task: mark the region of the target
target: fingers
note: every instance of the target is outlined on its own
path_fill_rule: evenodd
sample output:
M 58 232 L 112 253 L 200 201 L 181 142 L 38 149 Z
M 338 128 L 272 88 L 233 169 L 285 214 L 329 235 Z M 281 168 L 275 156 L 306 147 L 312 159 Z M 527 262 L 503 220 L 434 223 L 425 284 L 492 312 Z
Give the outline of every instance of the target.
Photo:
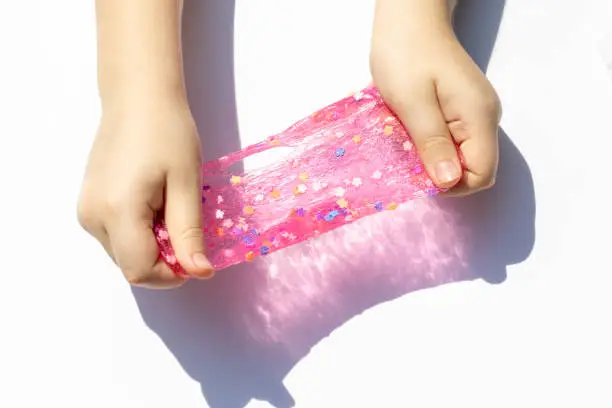
M 499 109 L 498 104 L 492 104 L 491 109 L 485 107 L 475 110 L 473 117 L 466 117 L 466 121 L 454 121 L 447 125 L 453 137 L 460 146 L 460 149 L 467 167 L 461 179 L 447 195 L 460 196 L 488 189 L 494 185 L 498 167 L 499 155 L 498 137 Z M 492 108 L 495 112 L 489 112 Z
M 462 176 L 462 170 L 454 142 L 450 133 L 445 119 L 440 108 L 433 83 L 429 83 L 416 87 L 410 88 L 410 92 L 395 101 L 391 97 L 389 103 L 411 135 L 426 169 L 428 173 L 436 185 L 441 188 L 451 188 L 459 182 Z
M 105 251 L 114 263 L 117 264 L 110 242 L 110 238 L 109 238 L 107 233 L 106 232 L 103 228 L 99 228 L 101 229 L 94 234 L 92 234 L 98 241 L 101 244 Z
M 153 212 L 146 204 L 140 207 L 129 207 L 126 201 L 120 200 L 121 205 L 115 206 L 100 205 L 101 201 L 90 195 L 86 191 L 80 196 L 77 212 L 78 222 L 91 235 L 98 240 L 114 263 L 119 266 L 128 282 L 134 285 L 158 289 L 175 287 L 184 283 L 184 279 L 176 276 L 168 266 L 158 260 L 159 255 L 157 244 L 151 228 Z M 141 208 L 140 212 L 135 208 Z
M 210 278 L 214 273 L 212 265 L 205 256 L 204 242 L 202 228 L 200 169 L 194 170 L 185 165 L 185 168 L 175 169 L 168 174 L 166 190 L 165 217 L 169 235 L 178 261 L 186 272 L 190 275 L 201 278 Z
M 95 216 L 93 216 L 94 211 L 89 210 L 90 207 L 86 204 L 84 199 L 80 196 L 77 212 L 77 218 L 79 223 L 83 229 L 100 243 L 113 262 L 116 264 L 112 251 L 108 235 L 101 222 L 97 222 Z
M 125 211 L 116 215 L 107 227 L 108 239 L 110 250 L 128 282 L 133 285 L 159 289 L 176 287 L 185 281 L 176 275 L 159 257 L 158 247 L 152 231 L 152 211 L 135 212 Z
M 470 129 L 462 122 L 455 122 L 448 125 L 451 133 L 460 145 L 460 149 L 467 166 L 461 179 L 446 195 L 461 196 L 474 193 L 491 188 L 495 183 L 499 158 L 498 135 L 498 126 L 495 124 L 475 124 Z

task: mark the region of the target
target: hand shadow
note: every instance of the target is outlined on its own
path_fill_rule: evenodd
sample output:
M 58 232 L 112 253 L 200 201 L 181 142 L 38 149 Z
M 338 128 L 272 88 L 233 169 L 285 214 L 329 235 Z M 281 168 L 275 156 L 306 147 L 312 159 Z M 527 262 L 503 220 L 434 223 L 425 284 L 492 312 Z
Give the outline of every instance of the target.
M 283 384 L 284 377 L 321 339 L 353 317 L 367 309 L 411 292 L 445 283 L 481 278 L 491 282 L 502 282 L 506 274 L 506 266 L 526 259 L 534 244 L 535 200 L 531 175 L 526 162 L 503 130 L 500 135 L 501 162 L 496 187 L 486 192 L 463 199 L 424 200 L 397 214 L 374 216 L 322 236 L 313 243 L 292 247 L 252 264 L 243 264 L 223 271 L 208 282 L 191 281 L 178 290 L 158 292 L 132 289 L 145 323 L 161 338 L 189 375 L 200 383 L 204 397 L 211 408 L 243 408 L 253 398 L 265 400 L 277 408 L 289 408 L 295 403 Z M 233 29 L 234 1 L 187 0 L 185 6 L 184 38 L 185 66 L 190 102 L 204 142 L 206 160 L 240 149 L 235 108 L 233 72 Z M 457 13 L 458 30 L 468 49 L 482 68 L 486 68 L 503 9 L 503 2 L 492 0 L 466 0 Z M 465 22 L 469 11 L 471 21 L 480 21 L 476 29 Z M 470 242 L 470 247 L 458 247 L 456 242 Z

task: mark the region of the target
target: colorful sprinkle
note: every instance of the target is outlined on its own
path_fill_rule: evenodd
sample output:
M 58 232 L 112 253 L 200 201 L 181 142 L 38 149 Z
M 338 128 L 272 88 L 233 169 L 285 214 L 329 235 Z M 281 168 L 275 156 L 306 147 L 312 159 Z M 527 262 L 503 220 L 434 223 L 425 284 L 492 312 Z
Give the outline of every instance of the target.
M 334 210 L 330 212 L 324 217 L 325 221 L 330 222 L 334 220 L 339 214 L 339 211 L 335 210 Z
M 242 180 L 240 176 L 232 176 L 230 179 L 231 184 L 235 186 L 241 184 Z
M 299 176 L 300 180 L 304 181 L 304 182 L 308 180 L 309 176 L 308 173 L 304 172 L 301 172 Z
M 381 201 L 377 201 L 374 206 L 377 211 L 382 211 L 383 209 L 383 203 Z
M 245 219 L 241 217 L 239 217 L 238 220 L 236 227 L 240 229 L 245 232 L 248 230 L 248 224 L 247 224 Z
M 313 183 L 313 187 L 314 191 L 319 191 L 327 187 L 327 183 L 318 181 L 316 181 Z
M 220 204 L 224 202 L 224 200 L 222 196 L 220 195 L 218 195 L 217 200 L 217 204 Z
M 206 201 L 207 200 L 206 197 L 202 196 L 201 198 L 201 202 L 203 205 Z
M 336 157 L 343 157 L 345 154 L 345 149 L 341 147 L 340 147 L 336 149 L 335 153 Z
M 275 199 L 279 198 L 281 194 L 279 190 L 277 189 L 275 189 L 270 192 L 270 196 Z
M 387 207 L 388 210 L 394 210 L 398 208 L 398 204 L 394 202 L 390 203 Z
M 216 231 L 216 235 L 220 237 L 224 236 L 225 232 L 223 228 L 217 228 Z
M 296 211 L 297 216 L 302 217 L 306 216 L 305 215 L 305 211 L 304 208 L 298 208 Z
M 341 208 L 346 208 L 348 205 L 348 201 L 344 199 L 341 199 L 337 201 L 338 206 Z
M 259 194 L 255 197 L 255 201 L 260 202 L 264 200 L 264 196 L 263 194 Z
M 271 136 L 267 138 L 268 143 L 269 143 L 276 146 L 279 145 L 279 141 L 277 137 L 275 136 Z
M 248 251 L 250 252 L 246 253 L 245 258 L 246 261 L 251 262 L 254 260 L 255 256 L 254 252 L 252 251 Z
M 406 151 L 411 151 L 413 147 L 413 144 L 409 141 L 405 141 L 403 144 L 403 149 Z
M 393 134 L 394 129 L 393 126 L 388 125 L 386 126 L 385 126 L 383 131 L 386 136 L 391 136 L 389 135 Z
M 413 174 L 419 174 L 423 172 L 423 170 L 422 166 L 418 165 L 420 166 L 415 167 L 413 171 Z
M 255 211 L 253 207 L 251 206 L 245 206 L 243 210 L 244 214 L 247 214 L 245 215 L 249 216 L 253 215 Z
M 255 242 L 252 236 L 248 235 L 245 235 L 242 239 L 245 246 L 247 247 L 251 247 L 255 245 Z
M 373 179 L 380 179 L 382 177 L 382 173 L 378 170 L 374 172 L 372 176 Z
M 250 230 L 252 231 L 250 231 L 253 236 L 259 236 L 259 232 L 254 228 L 252 229 Z
M 268 246 L 264 245 L 263 244 L 260 248 L 260 252 L 262 255 L 266 255 L 270 252 L 270 248 Z
M 228 218 L 229 219 L 225 219 L 222 224 L 224 228 L 231 228 L 233 225 L 234 224 L 232 220 Z
M 305 184 L 301 184 L 296 186 L 295 186 L 293 190 L 294 195 L 298 195 L 303 194 L 307 191 L 307 187 Z
M 211 187 L 208 185 L 203 185 L 202 188 L 203 191 L 207 191 L 210 190 Z
M 361 137 L 358 135 L 357 135 L 352 138 L 352 139 L 355 144 L 359 144 L 361 141 Z
M 217 219 L 223 219 L 224 217 L 224 211 L 223 211 L 219 209 L 217 209 L 215 214 Z
M 342 197 L 344 196 L 346 191 L 345 189 L 341 187 L 336 187 L 338 188 L 334 189 L 334 195 L 337 197 Z
M 356 187 L 360 187 L 362 184 L 362 180 L 359 178 L 353 178 L 352 183 L 352 185 Z

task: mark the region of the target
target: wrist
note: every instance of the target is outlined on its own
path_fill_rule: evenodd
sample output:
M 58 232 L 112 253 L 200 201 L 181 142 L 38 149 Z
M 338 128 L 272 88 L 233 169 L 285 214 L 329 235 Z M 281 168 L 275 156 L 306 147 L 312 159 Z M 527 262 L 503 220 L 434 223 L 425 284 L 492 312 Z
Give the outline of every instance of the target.
M 98 49 L 98 88 L 103 105 L 148 104 L 158 104 L 166 102 L 179 103 L 186 103 L 186 94 L 184 82 L 181 42 L 181 1 L 175 0 L 98 0 L 96 4 Z
M 157 103 L 162 101 L 183 102 L 187 101 L 182 61 L 182 53 L 179 39 L 174 43 L 163 48 L 154 46 L 144 47 L 138 47 L 125 42 L 120 45 L 116 42 L 112 43 L 114 47 L 103 48 L 99 50 L 98 77 L 98 86 L 102 104 L 129 101 L 133 103 Z
M 100 80 L 99 89 L 100 98 L 103 109 L 114 107 L 122 109 L 133 107 L 146 107 L 165 106 L 188 107 L 188 101 L 185 87 L 182 79 L 164 79 L 154 75 L 149 78 L 145 76 L 134 76 L 127 75 L 107 81 Z
M 191 117 L 191 112 L 188 100 L 185 92 L 181 89 L 166 87 L 156 87 L 136 86 L 130 84 L 118 89 L 113 89 L 107 92 L 100 92 L 101 107 L 103 116 L 112 117 L 126 117 L 141 116 L 150 118 L 158 118 L 168 114 L 174 116 Z
M 374 26 L 375 30 L 386 32 L 396 37 L 405 39 L 413 38 L 423 40 L 441 36 L 454 37 L 454 32 L 452 24 L 452 16 L 457 0 L 377 0 Z

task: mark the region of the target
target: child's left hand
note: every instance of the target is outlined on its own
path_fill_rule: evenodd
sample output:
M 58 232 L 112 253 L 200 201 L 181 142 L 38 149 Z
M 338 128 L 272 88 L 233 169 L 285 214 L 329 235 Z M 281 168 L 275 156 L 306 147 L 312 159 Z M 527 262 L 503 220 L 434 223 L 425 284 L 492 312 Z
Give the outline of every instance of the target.
M 498 161 L 498 127 L 501 115 L 501 107 L 497 94 L 485 76 L 460 44 L 453 32 L 444 2 L 429 0 L 378 0 L 371 53 L 371 68 L 374 82 L 389 105 L 407 128 L 413 139 L 428 172 L 438 187 L 451 188 L 449 194 L 456 195 L 470 194 L 490 187 L 494 184 Z M 459 145 L 464 159 L 463 173 L 453 140 Z M 403 18 L 407 14 L 413 15 L 410 22 Z

